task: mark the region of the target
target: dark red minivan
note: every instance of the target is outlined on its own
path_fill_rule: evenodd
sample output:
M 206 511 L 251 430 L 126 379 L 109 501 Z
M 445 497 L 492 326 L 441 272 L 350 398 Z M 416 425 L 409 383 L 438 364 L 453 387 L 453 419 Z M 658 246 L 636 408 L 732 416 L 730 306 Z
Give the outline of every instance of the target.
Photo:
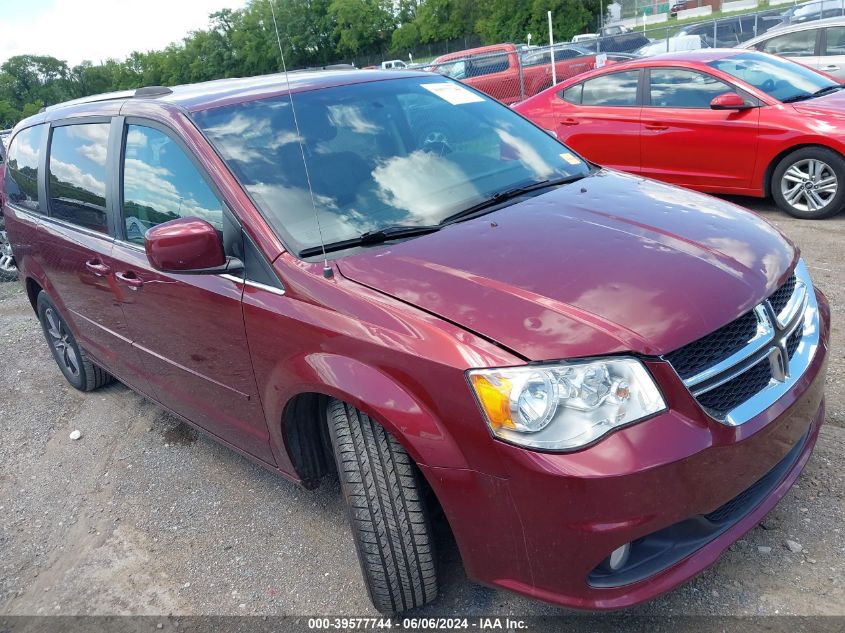
M 823 389 L 831 316 L 795 246 L 756 214 L 707 196 L 592 165 L 508 108 L 449 79 L 421 72 L 314 71 L 173 88 L 148 88 L 58 105 L 17 125 L 9 151 L 4 212 L 20 275 L 60 369 L 75 388 L 91 391 L 114 377 L 241 453 L 307 488 L 338 472 L 368 589 L 377 609 L 393 613 L 431 602 L 439 591 L 430 510 L 449 523 L 469 576 L 480 582 L 562 605 L 599 610 L 629 606 L 671 589 L 706 567 L 764 516 L 792 485 L 810 455 L 824 416 Z

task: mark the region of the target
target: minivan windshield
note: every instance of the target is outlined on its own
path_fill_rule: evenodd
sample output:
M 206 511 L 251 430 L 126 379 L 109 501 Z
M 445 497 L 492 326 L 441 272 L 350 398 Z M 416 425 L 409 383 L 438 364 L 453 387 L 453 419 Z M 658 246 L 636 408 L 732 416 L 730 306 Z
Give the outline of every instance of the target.
M 589 173 L 589 165 L 539 128 L 501 104 L 459 84 L 434 75 L 386 80 L 294 93 L 294 106 L 301 136 L 298 136 L 288 95 L 220 107 L 195 113 L 195 120 L 290 249 L 300 253 L 320 245 L 320 230 L 324 243 L 336 243 L 392 227 L 431 226 L 490 201 L 507 198 L 508 194 L 538 183 L 576 179 Z M 310 190 L 319 214 L 319 229 L 315 219 Z
M 788 103 L 808 99 L 839 87 L 837 82 L 805 66 L 783 58 L 756 52 L 745 52 L 708 62 L 710 66 L 727 73 L 780 101 Z

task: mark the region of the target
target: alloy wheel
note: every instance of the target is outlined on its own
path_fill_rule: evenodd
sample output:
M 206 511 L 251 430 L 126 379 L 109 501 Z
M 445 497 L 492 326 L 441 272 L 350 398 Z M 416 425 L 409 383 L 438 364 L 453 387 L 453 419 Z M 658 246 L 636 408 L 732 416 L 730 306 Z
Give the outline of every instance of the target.
M 785 171 L 781 180 L 781 193 L 788 204 L 798 210 L 811 213 L 820 211 L 832 201 L 838 190 L 838 179 L 832 168 L 825 162 L 818 159 L 811 158 L 797 161 Z
M 47 330 L 57 359 L 70 374 L 75 377 L 79 376 L 80 369 L 79 360 L 75 351 L 69 340 L 70 336 L 65 327 L 62 321 L 50 306 L 44 311 L 44 315 L 47 321 Z

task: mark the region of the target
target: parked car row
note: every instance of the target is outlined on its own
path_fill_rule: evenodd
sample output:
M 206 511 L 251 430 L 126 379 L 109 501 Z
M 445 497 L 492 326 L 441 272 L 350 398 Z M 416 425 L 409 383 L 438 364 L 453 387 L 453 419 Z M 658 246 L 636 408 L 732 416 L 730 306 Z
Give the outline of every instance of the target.
M 798 218 L 825 218 L 840 212 L 845 204 L 845 96 L 842 85 L 827 75 L 788 60 L 752 50 L 706 49 L 698 51 L 662 55 L 603 68 L 568 80 L 515 106 L 517 110 L 591 161 L 701 191 L 761 197 L 771 195 L 784 211 Z
M 554 80 L 559 81 L 596 68 L 596 54 L 568 45 L 561 50 L 560 58 L 555 52 L 554 76 L 552 70 L 551 53 L 529 49 L 520 52 L 516 45 L 508 43 L 476 48 L 439 56 L 426 69 L 460 81 L 477 89 L 507 104 L 512 104 L 552 86 Z

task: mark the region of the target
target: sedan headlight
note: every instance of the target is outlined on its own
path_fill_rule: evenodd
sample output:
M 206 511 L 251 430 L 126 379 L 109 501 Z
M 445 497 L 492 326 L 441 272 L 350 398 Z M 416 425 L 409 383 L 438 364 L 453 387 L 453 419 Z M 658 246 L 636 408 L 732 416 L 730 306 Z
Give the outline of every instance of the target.
M 489 426 L 494 435 L 508 442 L 532 448 L 563 451 L 578 449 L 591 443 L 616 428 L 636 422 L 666 409 L 665 402 L 653 379 L 640 361 L 632 358 L 609 358 L 597 360 L 574 361 L 557 364 L 490 369 L 469 370 L 467 375 Z

